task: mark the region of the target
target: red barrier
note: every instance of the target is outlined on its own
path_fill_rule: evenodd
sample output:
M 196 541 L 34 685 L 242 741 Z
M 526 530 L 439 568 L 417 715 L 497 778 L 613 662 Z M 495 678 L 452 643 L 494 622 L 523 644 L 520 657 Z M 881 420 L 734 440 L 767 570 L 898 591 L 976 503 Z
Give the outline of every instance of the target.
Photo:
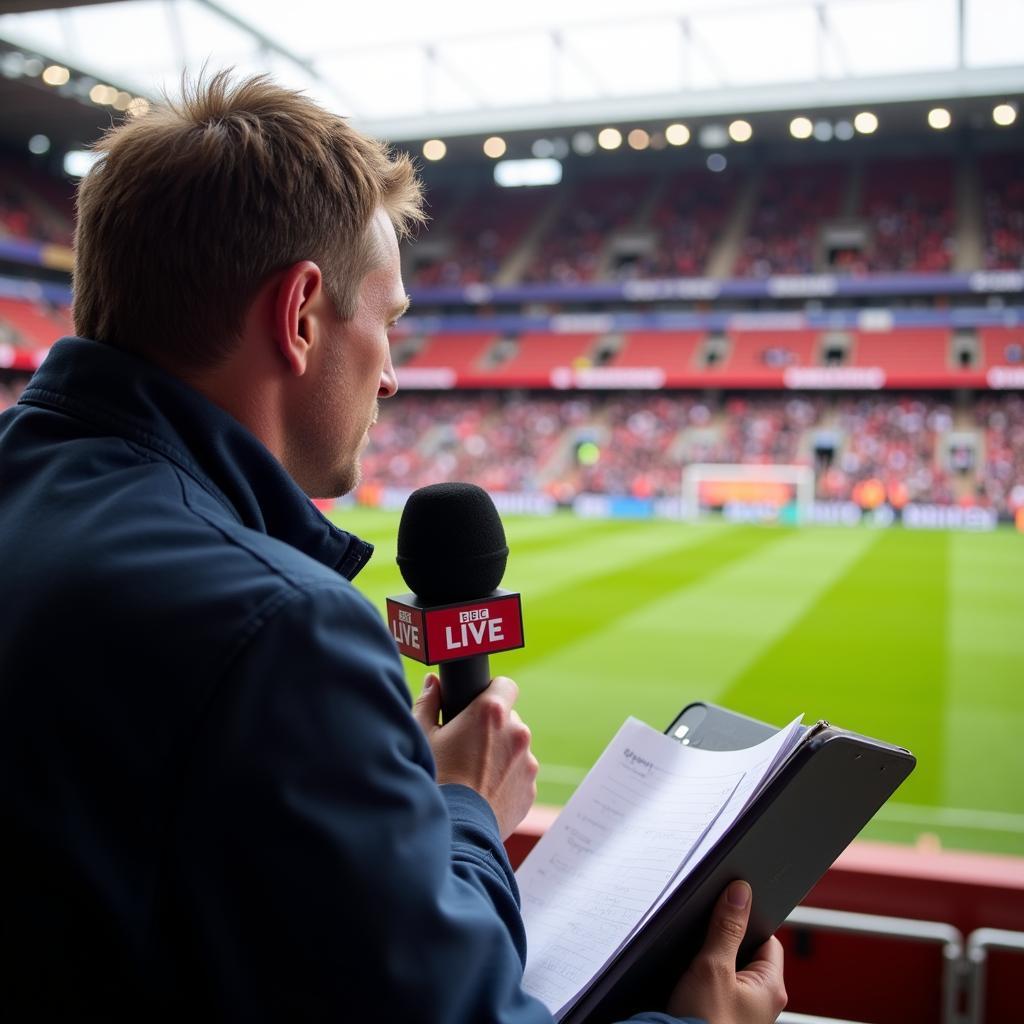
M 948 923 L 965 937 L 981 926 L 1024 932 L 1024 858 L 970 853 L 932 851 L 861 841 L 851 845 L 807 896 L 803 905 L 867 914 Z M 880 936 L 830 933 L 786 926 L 779 934 L 786 949 L 786 979 L 790 1010 L 876 1024 L 936 1024 L 941 1019 L 943 958 L 940 946 Z M 1024 960 L 1019 954 L 993 952 L 986 967 L 986 1024 L 1021 1024 L 1021 999 L 1016 982 Z M 513 866 L 518 865 L 558 814 L 558 807 L 537 806 L 506 844 Z

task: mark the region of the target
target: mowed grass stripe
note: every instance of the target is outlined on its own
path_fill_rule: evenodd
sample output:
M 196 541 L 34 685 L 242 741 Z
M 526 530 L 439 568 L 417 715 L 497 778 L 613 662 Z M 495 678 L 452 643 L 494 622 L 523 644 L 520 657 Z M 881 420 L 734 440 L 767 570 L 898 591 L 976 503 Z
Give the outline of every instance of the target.
M 723 704 L 766 720 L 778 720 L 780 706 L 803 708 L 810 718 L 827 718 L 838 725 L 911 748 L 920 764 L 898 793 L 900 802 L 934 806 L 943 802 L 942 763 L 945 752 L 946 650 L 948 534 L 887 530 L 786 634 L 740 676 L 724 695 Z
M 1024 537 L 1009 530 L 986 535 L 962 534 L 950 536 L 950 599 L 948 641 L 949 697 L 946 707 L 946 749 L 942 771 L 944 803 L 953 807 L 969 807 L 984 811 L 1024 813 L 1024 592 Z M 1024 853 L 1024 837 L 1019 837 L 1016 852 Z
M 868 531 L 768 530 L 747 526 L 744 531 L 776 539 L 699 579 L 678 587 L 655 602 L 633 610 L 623 607 L 621 616 L 600 634 L 565 646 L 519 673 L 524 711 L 533 728 L 541 763 L 541 798 L 555 803 L 564 800 L 578 780 L 623 719 L 632 714 L 659 728 L 665 726 L 683 705 L 694 700 L 718 701 L 733 680 L 816 602 L 818 598 L 876 539 Z M 780 705 L 769 721 L 791 718 L 802 709 Z M 545 770 L 546 761 L 560 767 L 551 774 Z

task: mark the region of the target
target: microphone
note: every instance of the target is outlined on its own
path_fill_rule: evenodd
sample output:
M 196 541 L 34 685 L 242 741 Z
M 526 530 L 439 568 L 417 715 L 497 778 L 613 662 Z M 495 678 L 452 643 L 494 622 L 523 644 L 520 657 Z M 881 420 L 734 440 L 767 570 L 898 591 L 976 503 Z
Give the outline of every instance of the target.
M 387 599 L 388 622 L 400 652 L 422 664 L 439 664 L 442 722 L 446 724 L 490 684 L 489 654 L 524 647 L 520 594 L 498 589 L 507 563 L 508 549 L 500 517 L 489 494 L 477 485 L 454 482 L 428 485 L 411 493 L 401 516 L 397 543 L 397 564 L 411 593 Z

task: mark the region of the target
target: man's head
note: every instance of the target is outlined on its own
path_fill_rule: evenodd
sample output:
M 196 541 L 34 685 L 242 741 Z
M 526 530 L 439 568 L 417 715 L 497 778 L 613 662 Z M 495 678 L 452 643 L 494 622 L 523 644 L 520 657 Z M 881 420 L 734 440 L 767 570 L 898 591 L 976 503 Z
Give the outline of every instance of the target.
M 143 356 L 197 385 L 254 431 L 278 457 L 307 493 L 327 496 L 349 490 L 358 479 L 358 459 L 378 398 L 395 392 L 386 331 L 405 305 L 396 241 L 423 218 L 420 185 L 408 156 L 396 155 L 304 97 L 258 77 L 233 85 L 225 72 L 171 102 L 112 130 L 97 147 L 102 156 L 79 189 L 74 279 L 74 320 L 77 333 Z
M 77 333 L 151 358 L 187 374 L 214 366 L 230 351 L 241 330 L 245 313 L 261 285 L 274 273 L 305 259 L 316 263 L 323 275 L 323 286 L 343 320 L 354 316 L 360 281 L 383 258 L 370 224 L 379 208 L 385 211 L 399 238 L 421 219 L 421 188 L 407 155 L 396 155 L 302 95 L 277 86 L 263 75 L 234 84 L 224 71 L 207 82 L 187 88 L 179 103 L 168 103 L 111 130 L 96 147 L 101 158 L 79 187 L 75 251 L 73 316 Z

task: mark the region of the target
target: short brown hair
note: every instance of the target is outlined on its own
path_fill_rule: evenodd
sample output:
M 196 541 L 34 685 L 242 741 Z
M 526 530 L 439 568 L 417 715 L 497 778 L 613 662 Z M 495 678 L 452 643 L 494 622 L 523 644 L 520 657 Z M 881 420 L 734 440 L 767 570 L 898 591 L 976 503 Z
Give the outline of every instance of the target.
M 410 158 L 363 134 L 301 94 L 277 86 L 264 75 L 233 83 L 229 72 L 220 72 L 204 83 L 185 84 L 181 101 L 165 103 L 110 130 L 95 147 L 101 157 L 80 185 L 77 202 L 73 314 L 76 333 L 131 351 L 166 359 L 188 371 L 213 366 L 232 349 L 248 307 L 260 285 L 271 273 L 308 258 L 321 267 L 327 292 L 344 320 L 354 315 L 358 285 L 378 259 L 368 227 L 377 208 L 385 209 L 400 238 L 423 219 L 421 187 Z

